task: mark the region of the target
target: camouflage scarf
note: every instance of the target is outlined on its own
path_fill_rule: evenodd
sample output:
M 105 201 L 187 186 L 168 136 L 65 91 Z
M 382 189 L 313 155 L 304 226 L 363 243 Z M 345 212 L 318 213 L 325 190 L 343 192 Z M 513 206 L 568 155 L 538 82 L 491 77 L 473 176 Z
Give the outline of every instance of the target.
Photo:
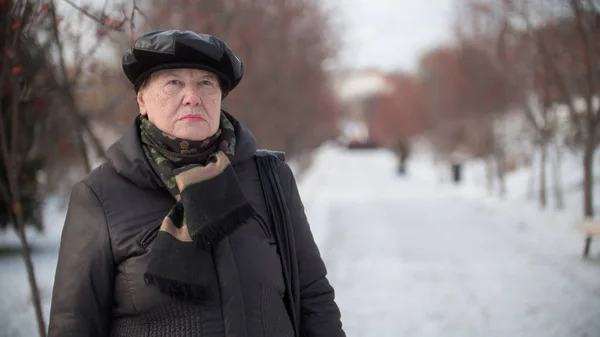
M 175 198 L 179 193 L 173 172 L 175 168 L 190 165 L 204 164 L 210 155 L 216 153 L 217 147 L 226 154 L 234 156 L 235 152 L 236 141 L 234 127 L 224 113 L 220 114 L 220 127 L 215 135 L 202 141 L 193 141 L 183 140 L 172 136 L 162 131 L 149 121 L 146 116 L 139 115 L 140 133 L 144 151 L 146 156 L 152 164 L 154 172 L 160 177 L 162 185 L 166 187 Z
M 168 190 L 177 202 L 165 217 L 150 250 L 148 268 L 144 276 L 147 283 L 158 287 L 160 291 L 175 297 L 199 300 L 205 300 L 213 297 L 218 285 L 215 268 L 211 255 L 212 247 L 236 229 L 255 213 L 243 194 L 235 173 L 229 161 L 229 157 L 234 155 L 236 141 L 234 127 L 225 114 L 221 113 L 219 131 L 213 136 L 201 141 L 190 141 L 176 138 L 161 131 L 144 116 L 139 117 L 139 127 L 143 150 L 161 184 Z

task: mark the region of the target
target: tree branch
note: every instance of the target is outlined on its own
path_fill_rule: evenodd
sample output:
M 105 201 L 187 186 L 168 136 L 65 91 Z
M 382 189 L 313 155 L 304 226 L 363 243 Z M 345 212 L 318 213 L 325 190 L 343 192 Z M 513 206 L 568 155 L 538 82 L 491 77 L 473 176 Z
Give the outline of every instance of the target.
M 9 149 L 8 142 L 7 138 L 9 133 L 5 126 L 4 119 L 4 115 L 0 113 L 0 129 L 1 133 L 0 140 L 0 149 L 5 169 L 6 181 L 10 183 L 11 177 L 10 173 L 12 170 L 11 164 L 12 160 Z M 8 203 L 12 203 L 13 198 L 9 192 L 5 191 L 8 195 L 6 201 Z
M 135 13 L 137 12 L 145 18 L 148 23 L 150 21 L 148 17 L 139 7 L 137 3 L 137 0 L 133 0 L 133 4 L 130 19 L 130 29 L 132 33 L 135 28 L 136 28 L 135 25 L 134 21 L 135 19 Z
M 548 69 L 555 79 L 556 83 L 565 99 L 571 115 L 574 120 L 577 118 L 577 112 L 574 105 L 573 96 L 567 86 L 564 79 L 552 58 L 542 35 L 532 24 L 528 14 L 524 11 L 517 10 L 517 12 L 523 19 L 525 21 L 526 27 L 538 47 L 538 51 L 542 56 L 543 63 L 546 65 L 546 69 Z
M 7 78 L 12 73 L 12 69 L 9 69 L 9 57 L 8 53 L 16 53 L 16 47 L 22 31 L 24 25 L 22 24 L 24 16 L 19 17 L 22 20 L 17 20 L 11 15 L 11 11 L 7 9 L 6 18 L 5 37 L 4 41 L 10 41 L 13 24 L 17 23 L 16 29 L 14 29 L 14 34 L 11 42 L 10 47 L 5 46 L 5 50 L 0 52 L 5 52 L 5 56 L 3 59 L 2 70 L 0 74 L 0 98 L 4 90 L 4 85 L 6 84 Z M 13 6 L 17 8 L 21 5 L 21 1 L 19 1 Z M 0 116 L 2 116 L 3 108 L 0 103 Z M 28 13 L 26 10 L 24 13 Z
M 99 24 L 104 27 L 123 33 L 125 31 L 122 27 L 123 25 L 126 21 L 126 19 L 114 25 L 107 23 L 103 18 L 99 18 L 95 16 L 90 13 L 85 9 L 73 3 L 72 1 L 68 0 L 62 0 L 67 3 L 95 22 Z M 55 8 L 53 5 L 53 9 Z
M 595 80 L 594 79 L 593 64 L 591 54 L 592 45 L 590 41 L 589 35 L 586 31 L 584 25 L 583 14 L 577 0 L 571 0 L 570 3 L 575 19 L 577 30 L 581 38 L 583 45 L 583 53 L 586 75 L 586 79 L 588 86 L 588 91 L 586 97 L 586 102 L 587 108 L 586 115 L 588 122 L 592 124 L 592 128 L 595 128 L 599 120 L 599 116 L 596 112 L 593 106 L 592 99 L 597 93 Z
M 52 29 L 54 37 L 58 50 L 58 54 L 59 68 L 61 72 L 61 76 L 64 84 L 56 83 L 63 97 L 66 99 L 67 109 L 77 129 L 82 130 L 88 134 L 94 148 L 100 157 L 105 157 L 105 151 L 96 137 L 91 131 L 86 117 L 82 116 L 78 110 L 76 104 L 75 99 L 72 93 L 72 86 L 75 82 L 70 81 L 64 57 L 64 51 L 61 38 L 58 29 L 58 25 L 54 24 Z M 84 143 L 78 145 L 87 172 L 91 171 L 91 165 L 88 159 L 86 144 Z M 53 0 L 52 2 L 52 7 L 50 11 L 54 23 L 56 23 L 56 14 Z

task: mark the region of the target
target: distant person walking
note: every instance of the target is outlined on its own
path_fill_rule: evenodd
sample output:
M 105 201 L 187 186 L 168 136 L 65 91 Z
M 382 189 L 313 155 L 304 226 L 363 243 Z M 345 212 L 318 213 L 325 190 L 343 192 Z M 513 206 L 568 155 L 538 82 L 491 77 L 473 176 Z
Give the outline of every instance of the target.
M 408 159 L 410 155 L 410 145 L 409 140 L 404 137 L 398 137 L 394 145 L 394 151 L 397 157 L 398 161 L 398 173 L 405 176 L 407 168 L 406 167 Z

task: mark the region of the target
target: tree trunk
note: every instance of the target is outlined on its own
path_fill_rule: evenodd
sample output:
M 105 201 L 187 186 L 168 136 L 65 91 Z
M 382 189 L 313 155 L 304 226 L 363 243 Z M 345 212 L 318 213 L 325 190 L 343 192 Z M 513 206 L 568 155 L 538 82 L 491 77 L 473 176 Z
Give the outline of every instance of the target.
M 584 154 L 584 187 L 584 217 L 594 217 L 593 200 L 593 157 L 595 146 L 587 142 L 585 147 Z
M 506 166 L 506 162 L 505 157 L 503 152 L 499 151 L 496 156 L 496 170 L 499 186 L 499 196 L 503 198 L 506 196 L 506 187 L 505 180 Z
M 22 221 L 22 216 L 19 214 L 15 217 L 19 220 L 16 220 L 18 229 L 17 230 L 20 242 L 22 247 L 23 257 L 25 261 L 26 269 L 31 291 L 32 299 L 37 320 L 39 336 L 44 337 L 46 336 L 46 329 L 41 304 L 41 298 L 35 274 L 34 267 L 31 255 L 31 251 L 27 239 L 25 229 L 25 225 Z M 19 211 L 14 213 L 20 213 L 20 209 Z
M 70 90 L 65 89 L 69 107 L 68 111 L 70 112 L 75 124 L 75 128 L 78 133 L 78 140 L 83 149 L 80 149 L 81 154 L 84 158 L 87 172 L 91 171 L 91 164 L 89 161 L 88 149 L 84 138 L 84 134 L 88 134 L 92 147 L 96 152 L 97 156 L 102 159 L 106 159 L 106 153 L 99 139 L 93 133 L 89 124 L 89 120 L 80 114 L 76 104 L 75 99 L 70 91 Z
M 556 144 L 555 147 L 556 151 L 555 152 L 555 157 L 552 162 L 553 172 L 553 188 L 557 210 L 563 210 L 565 205 L 564 200 L 564 196 L 562 184 L 562 176 L 561 172 L 562 160 L 562 151 L 560 147 L 560 144 Z
M 7 175 L 10 192 L 12 199 L 17 201 L 12 203 L 11 211 L 12 211 L 13 222 L 19 238 L 23 253 L 29 282 L 31 290 L 32 300 L 37 320 L 37 323 L 40 337 L 46 337 L 46 330 L 41 305 L 41 299 L 37 283 L 30 249 L 26 234 L 25 223 L 23 219 L 22 207 L 19 201 L 20 199 L 20 194 L 16 174 L 9 172 Z M 10 169 L 9 164 L 5 168 Z
M 533 155 L 530 161 L 530 172 L 528 180 L 527 200 L 533 200 L 535 197 L 535 155 Z
M 85 140 L 83 134 L 83 130 L 79 128 L 76 129 L 78 130 L 76 134 L 77 139 L 77 143 L 76 146 L 77 150 L 80 154 L 83 165 L 84 163 L 85 172 L 86 174 L 90 172 L 91 172 L 92 168 L 89 157 L 88 151 Z M 93 138 L 93 135 L 90 136 Z
M 540 208 L 545 209 L 547 205 L 547 197 L 546 178 L 546 174 L 547 152 L 547 146 L 545 143 L 540 145 L 541 154 L 540 159 L 540 177 L 539 196 Z
M 6 202 L 10 202 L 10 216 L 20 241 L 31 291 L 32 300 L 37 320 L 37 323 L 40 337 L 46 337 L 46 330 L 41 305 L 41 299 L 36 279 L 29 245 L 27 239 L 22 207 L 21 202 L 21 192 L 18 175 L 22 169 L 21 164 L 22 158 L 17 154 L 20 131 L 17 115 L 21 112 L 18 107 L 18 98 L 16 91 L 13 93 L 10 119 L 11 125 L 8 129 L 4 123 L 4 112 L 0 110 L 0 129 L 5 133 L 0 136 L 1 149 L 0 162 L 4 162 L 4 169 L 6 176 L 8 187 L 8 195 L 4 196 Z M 6 130 L 11 130 L 6 134 Z
M 494 162 L 493 157 L 489 156 L 488 156 L 485 161 L 486 178 L 486 182 L 487 190 L 488 194 L 493 194 L 493 190 L 494 176 L 495 176 L 494 171 L 494 166 L 493 168 Z

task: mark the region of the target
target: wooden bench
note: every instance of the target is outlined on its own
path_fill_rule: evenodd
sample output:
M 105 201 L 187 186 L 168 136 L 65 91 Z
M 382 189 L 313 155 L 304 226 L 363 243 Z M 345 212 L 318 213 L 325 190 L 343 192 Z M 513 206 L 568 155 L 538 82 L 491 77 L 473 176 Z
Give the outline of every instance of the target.
M 592 238 L 595 237 L 600 237 L 600 220 L 596 219 L 592 219 L 586 218 L 580 223 L 579 227 L 582 232 L 586 235 L 585 244 L 583 255 L 584 258 L 587 258 L 589 254 L 589 250 Z

